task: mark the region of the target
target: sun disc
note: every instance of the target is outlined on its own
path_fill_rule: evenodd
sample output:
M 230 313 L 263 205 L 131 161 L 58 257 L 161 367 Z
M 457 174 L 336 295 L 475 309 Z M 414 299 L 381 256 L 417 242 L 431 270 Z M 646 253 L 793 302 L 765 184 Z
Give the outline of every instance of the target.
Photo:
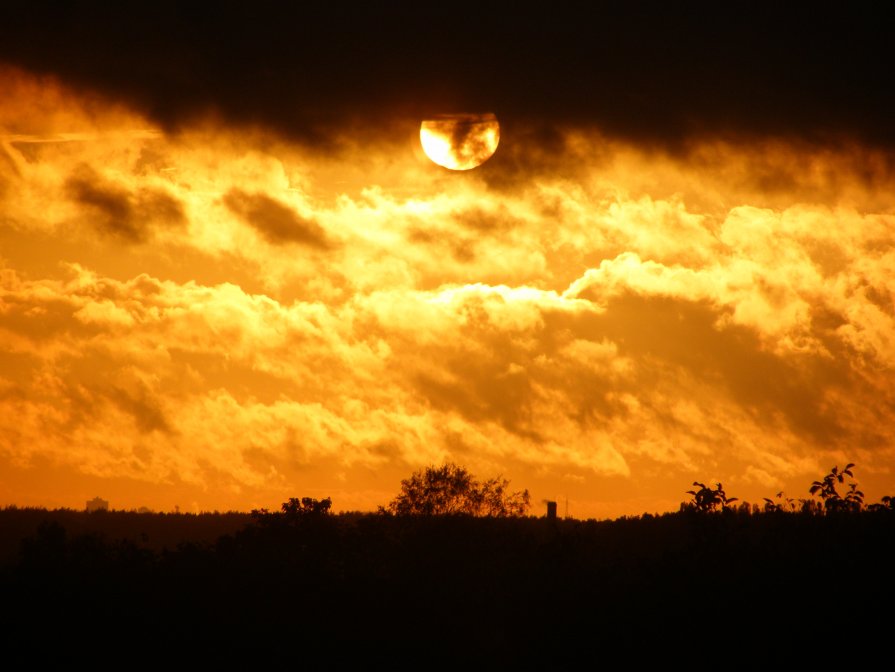
M 420 128 L 420 141 L 424 152 L 434 163 L 452 170 L 467 170 L 477 167 L 489 159 L 497 149 L 500 137 L 500 128 L 495 114 L 463 114 L 441 115 L 422 121 Z

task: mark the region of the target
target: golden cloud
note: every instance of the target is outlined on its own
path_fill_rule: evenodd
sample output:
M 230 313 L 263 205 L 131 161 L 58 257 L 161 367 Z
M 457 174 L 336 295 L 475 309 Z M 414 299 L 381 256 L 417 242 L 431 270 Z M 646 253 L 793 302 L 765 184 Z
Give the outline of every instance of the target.
M 693 478 L 716 478 L 753 501 L 771 489 L 805 484 L 838 459 L 858 462 L 873 489 L 892 488 L 895 394 L 887 373 L 895 363 L 895 226 L 889 165 L 871 150 L 851 146 L 836 151 L 774 142 L 763 148 L 708 142 L 675 157 L 624 145 L 596 133 L 567 132 L 561 143 L 564 170 L 542 169 L 448 176 L 421 162 L 411 147 L 395 141 L 320 155 L 259 131 L 236 133 L 210 124 L 168 138 L 131 114 L 21 73 L 2 73 L 17 93 L 0 108 L 0 207 L 0 363 L 0 456 L 23 469 L 47 461 L 85 473 L 157 484 L 186 483 L 211 508 L 235 491 L 275 497 L 305 468 L 357 492 L 382 493 L 409 469 L 450 457 L 479 470 L 500 471 L 549 498 L 571 491 L 579 515 L 671 506 Z

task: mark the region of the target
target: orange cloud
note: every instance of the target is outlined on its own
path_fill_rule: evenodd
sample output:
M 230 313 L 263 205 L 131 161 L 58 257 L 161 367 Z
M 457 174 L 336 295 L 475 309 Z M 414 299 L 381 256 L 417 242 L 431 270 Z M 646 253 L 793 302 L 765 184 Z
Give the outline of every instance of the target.
M 91 168 L 82 168 L 66 180 L 65 189 L 69 197 L 84 209 L 84 220 L 89 221 L 98 231 L 119 237 L 127 242 L 144 242 L 148 235 L 147 229 L 158 222 L 163 225 L 182 224 L 185 218 L 180 203 L 163 191 L 150 188 L 143 188 L 135 195 L 100 176 Z
M 249 194 L 237 188 L 233 188 L 223 197 L 226 207 L 261 233 L 271 243 L 300 243 L 314 248 L 325 249 L 329 246 L 324 232 L 316 222 L 303 218 L 290 208 L 263 194 Z
M 484 473 L 502 472 L 540 497 L 571 496 L 575 515 L 605 515 L 673 507 L 693 478 L 722 480 L 729 492 L 753 501 L 783 487 L 795 494 L 834 462 L 857 461 L 872 497 L 893 488 L 895 393 L 886 373 L 895 362 L 895 216 L 886 195 L 893 185 L 885 161 L 860 146 L 835 150 L 773 143 L 762 148 L 710 142 L 673 157 L 576 130 L 563 136 L 557 161 L 542 169 L 496 168 L 449 176 L 395 140 L 320 154 L 268 134 L 204 125 L 168 138 L 138 117 L 20 73 L 6 74 L 18 92 L 0 113 L 0 207 L 0 459 L 20 470 L 58 468 L 115 482 L 127 478 L 153 488 L 177 487 L 208 509 L 237 499 L 268 505 L 295 486 L 341 488 L 354 507 L 374 507 L 412 468 L 450 458 Z M 96 493 L 70 493 L 73 505 Z

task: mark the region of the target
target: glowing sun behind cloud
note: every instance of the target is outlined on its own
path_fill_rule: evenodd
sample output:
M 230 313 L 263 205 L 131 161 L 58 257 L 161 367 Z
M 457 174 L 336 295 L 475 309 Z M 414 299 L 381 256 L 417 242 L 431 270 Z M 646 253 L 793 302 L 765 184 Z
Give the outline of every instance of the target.
M 495 114 L 465 114 L 443 115 L 422 122 L 420 129 L 420 141 L 426 155 L 436 164 L 452 170 L 469 170 L 482 164 L 490 158 L 496 150 L 500 139 L 500 128 Z

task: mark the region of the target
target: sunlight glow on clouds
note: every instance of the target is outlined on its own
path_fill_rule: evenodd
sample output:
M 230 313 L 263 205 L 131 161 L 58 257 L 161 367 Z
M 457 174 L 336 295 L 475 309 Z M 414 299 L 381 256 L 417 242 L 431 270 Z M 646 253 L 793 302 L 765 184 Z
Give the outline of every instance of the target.
M 485 474 L 501 472 L 539 497 L 570 496 L 580 516 L 637 513 L 627 501 L 673 507 L 693 478 L 723 480 L 728 491 L 754 501 L 776 489 L 801 487 L 837 461 L 857 461 L 871 496 L 893 486 L 895 325 L 895 217 L 891 173 L 872 151 L 848 146 L 837 152 L 775 142 L 759 148 L 706 140 L 679 156 L 651 153 L 590 132 L 566 131 L 561 170 L 512 167 L 525 148 L 507 138 L 487 171 L 452 176 L 422 162 L 397 134 L 371 149 L 345 143 L 338 152 L 318 153 L 265 133 L 205 125 L 169 138 L 130 113 L 14 70 L 0 75 L 13 93 L 0 103 L 0 457 L 24 470 L 41 458 L 79 473 L 193 488 L 206 509 L 224 505 L 224 493 L 243 492 L 269 506 L 309 485 L 295 474 L 315 464 L 356 492 L 390 492 L 413 468 L 450 458 Z M 354 500 L 368 509 L 385 502 Z

